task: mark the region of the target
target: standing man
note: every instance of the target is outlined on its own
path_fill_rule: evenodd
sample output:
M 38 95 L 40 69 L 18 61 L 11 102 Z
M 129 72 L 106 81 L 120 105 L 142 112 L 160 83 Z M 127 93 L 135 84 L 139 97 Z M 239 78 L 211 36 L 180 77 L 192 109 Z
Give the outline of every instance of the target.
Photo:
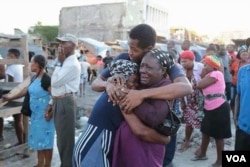
M 182 52 L 183 51 L 191 50 L 195 56 L 195 60 L 196 62 L 200 62 L 202 58 L 201 59 L 201 55 L 196 51 L 197 50 L 191 49 L 191 45 L 192 45 L 191 41 L 187 40 L 184 40 L 182 44 L 181 45 Z
M 167 51 L 174 50 L 176 50 L 175 45 L 175 41 L 171 40 L 170 39 L 167 43 Z
M 231 102 L 231 88 L 232 76 L 230 72 L 231 71 L 230 68 L 229 63 L 230 65 L 230 59 L 229 55 L 227 55 L 226 49 L 224 47 L 220 47 L 220 50 L 218 52 L 218 56 L 221 60 L 222 64 L 224 68 L 224 78 L 226 86 L 225 90 L 227 101 Z
M 61 64 L 61 67 L 56 67 L 52 75 L 51 80 L 51 92 L 53 100 L 53 114 L 56 132 L 57 134 L 57 145 L 61 162 L 61 167 L 72 167 L 72 160 L 73 150 L 75 142 L 75 122 L 76 104 L 76 100 L 75 93 L 78 91 L 80 82 L 80 76 L 81 68 L 76 56 L 74 52 L 78 42 L 77 38 L 71 34 L 65 34 L 64 36 L 55 38 L 59 41 L 58 56 L 58 60 Z
M 110 52 L 108 49 L 106 52 L 106 56 L 103 60 L 104 64 L 104 68 L 106 68 L 109 63 L 113 60 L 113 57 L 111 57 Z
M 181 47 L 182 51 L 190 50 L 191 42 L 188 40 L 184 40 L 182 44 L 181 43 Z
M 249 106 L 250 90 L 249 84 L 250 80 L 250 65 L 245 65 L 240 68 L 238 72 L 237 85 L 237 94 L 235 100 L 235 105 L 234 120 L 237 127 L 236 130 L 235 140 L 236 138 L 235 145 L 235 151 L 250 151 L 250 114 L 249 110 L 250 104 Z
M 235 60 L 237 55 L 235 49 L 236 51 L 235 45 L 231 44 L 228 44 L 227 47 L 227 51 L 230 57 L 230 63 Z

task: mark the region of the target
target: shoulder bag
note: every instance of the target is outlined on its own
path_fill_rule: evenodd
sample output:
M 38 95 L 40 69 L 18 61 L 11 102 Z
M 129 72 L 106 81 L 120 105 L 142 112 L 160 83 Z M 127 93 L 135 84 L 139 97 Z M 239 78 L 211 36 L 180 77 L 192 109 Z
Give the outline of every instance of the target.
M 24 98 L 23 105 L 22 103 L 21 113 L 26 116 L 30 117 L 31 116 L 30 101 L 30 97 L 28 89 L 27 92 Z M 31 83 L 29 85 L 33 82 L 36 78 L 34 75 L 31 80 Z
M 155 128 L 157 132 L 158 131 L 161 135 L 162 134 L 166 136 L 171 136 L 176 134 L 179 129 L 181 125 L 181 121 L 176 115 L 173 110 L 174 101 L 171 101 L 171 102 L 167 100 L 167 101 L 169 108 L 169 112 L 167 116 L 164 120 L 163 123 L 162 123 Z

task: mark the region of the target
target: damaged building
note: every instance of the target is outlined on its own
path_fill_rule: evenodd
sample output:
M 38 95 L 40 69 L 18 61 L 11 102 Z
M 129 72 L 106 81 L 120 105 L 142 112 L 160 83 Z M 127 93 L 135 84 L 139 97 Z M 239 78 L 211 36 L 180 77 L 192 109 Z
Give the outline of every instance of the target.
M 91 5 L 80 6 L 72 7 L 65 7 L 61 9 L 59 19 L 59 35 L 67 33 L 71 33 L 79 37 L 86 37 L 95 39 L 101 41 L 112 41 L 118 39 L 127 40 L 128 35 L 128 31 L 137 24 L 144 23 L 148 24 L 152 26 L 156 29 L 158 35 L 162 36 L 167 37 L 169 33 L 168 30 L 168 13 L 164 6 L 163 2 L 159 0 L 123 0 L 117 1 L 117 0 L 112 3 L 107 3 Z

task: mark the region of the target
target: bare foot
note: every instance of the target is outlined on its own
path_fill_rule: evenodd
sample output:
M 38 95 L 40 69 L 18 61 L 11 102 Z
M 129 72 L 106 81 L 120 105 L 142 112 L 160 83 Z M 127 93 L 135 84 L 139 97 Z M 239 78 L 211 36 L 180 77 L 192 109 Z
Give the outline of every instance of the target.
M 189 141 L 184 141 L 181 146 L 179 150 L 181 152 L 183 152 L 187 150 L 187 149 L 191 147 L 191 145 Z
M 201 153 L 201 148 L 199 147 L 195 152 L 194 154 L 196 155 L 200 155 Z

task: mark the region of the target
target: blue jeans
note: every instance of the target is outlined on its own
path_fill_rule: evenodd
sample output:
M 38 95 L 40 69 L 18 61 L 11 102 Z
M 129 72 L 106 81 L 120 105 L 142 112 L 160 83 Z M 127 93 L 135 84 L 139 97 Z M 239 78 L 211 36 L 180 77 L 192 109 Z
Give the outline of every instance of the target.
M 176 135 L 172 135 L 174 136 L 171 136 L 171 139 L 170 144 L 169 142 L 166 146 L 166 149 L 164 158 L 163 163 L 163 167 L 165 167 L 165 166 L 170 164 L 172 161 L 173 160 L 176 148 Z

